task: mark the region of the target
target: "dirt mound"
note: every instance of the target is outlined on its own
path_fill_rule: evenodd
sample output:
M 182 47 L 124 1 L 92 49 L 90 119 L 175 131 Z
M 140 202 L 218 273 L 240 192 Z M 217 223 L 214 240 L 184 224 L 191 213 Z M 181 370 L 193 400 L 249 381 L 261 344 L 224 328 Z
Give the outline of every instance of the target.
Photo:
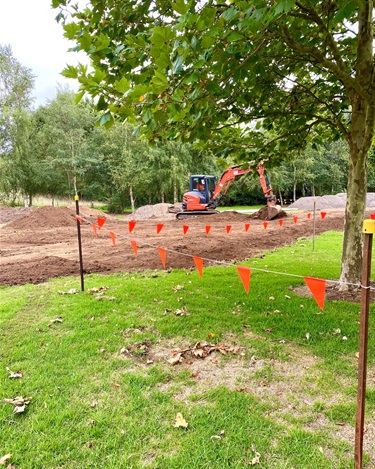
M 175 213 L 169 213 L 168 209 L 172 205 L 168 203 L 160 203 L 153 205 L 146 205 L 138 208 L 135 212 L 133 218 L 137 220 L 144 219 L 167 218 L 175 218 Z
M 50 228 L 65 226 L 75 226 L 76 224 L 75 212 L 68 208 L 44 207 L 43 208 L 37 209 L 27 212 L 26 216 L 9 223 L 6 228 L 11 229 L 24 229 L 29 227 Z
M 33 210 L 34 210 L 34 207 L 15 207 L 1 206 L 0 209 L 0 224 L 3 224 L 15 221 L 26 216 L 27 214 Z
M 251 215 L 250 214 L 250 218 L 255 219 L 265 220 L 269 220 L 268 213 L 268 207 L 266 206 L 264 207 L 263 207 L 255 213 Z M 273 219 L 277 219 L 284 218 L 288 216 L 286 212 L 282 210 L 281 210 L 279 214 L 277 216 L 273 217 Z
M 314 201 L 316 201 L 316 209 L 318 210 L 332 208 L 345 208 L 346 204 L 346 193 L 339 193 L 335 195 L 316 196 L 303 197 L 298 200 L 289 206 L 293 208 L 305 210 L 314 210 Z M 375 193 L 367 193 L 366 204 L 366 208 L 375 207 Z

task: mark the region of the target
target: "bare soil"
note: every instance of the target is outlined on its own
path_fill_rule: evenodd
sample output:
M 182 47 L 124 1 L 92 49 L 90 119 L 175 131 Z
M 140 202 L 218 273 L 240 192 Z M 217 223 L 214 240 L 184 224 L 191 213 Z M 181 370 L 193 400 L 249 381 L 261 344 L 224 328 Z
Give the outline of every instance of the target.
M 92 209 L 81 208 L 82 221 L 81 225 L 84 272 L 108 274 L 118 272 L 144 271 L 162 268 L 161 260 L 156 247 L 164 247 L 167 251 L 167 268 L 196 268 L 191 255 L 203 257 L 205 267 L 216 261 L 236 262 L 245 260 L 270 250 L 293 243 L 301 237 L 311 237 L 313 232 L 313 220 L 308 218 L 308 211 L 291 212 L 283 215 L 283 226 L 280 226 L 278 219 L 270 220 L 266 228 L 263 220 L 256 214 L 249 215 L 236 212 L 223 212 L 219 214 L 179 221 L 169 215 L 144 219 L 136 218 L 136 225 L 133 231 L 129 234 L 129 218 L 105 214 L 106 221 L 96 237 L 93 230 L 92 224 L 97 222 L 97 217 L 105 215 Z M 0 207 L 0 254 L 1 258 L 0 285 L 21 285 L 27 283 L 38 284 L 55 277 L 80 275 L 77 234 L 77 224 L 74 207 L 66 208 L 45 207 L 38 209 L 27 209 Z M 344 211 L 339 209 L 327 210 L 327 215 L 323 220 L 317 212 L 316 223 L 316 234 L 329 230 L 343 230 L 344 222 Z M 136 240 L 138 248 L 138 256 L 135 255 L 129 240 Z M 335 292 L 330 298 L 346 299 L 342 292 Z M 116 234 L 116 248 L 111 243 L 110 230 Z M 157 224 L 163 224 L 161 231 L 157 233 Z M 207 224 L 211 226 L 208 236 L 206 232 Z M 244 230 L 246 224 L 250 224 L 248 231 Z M 185 235 L 183 226 L 189 227 Z M 297 222 L 293 219 L 297 216 Z

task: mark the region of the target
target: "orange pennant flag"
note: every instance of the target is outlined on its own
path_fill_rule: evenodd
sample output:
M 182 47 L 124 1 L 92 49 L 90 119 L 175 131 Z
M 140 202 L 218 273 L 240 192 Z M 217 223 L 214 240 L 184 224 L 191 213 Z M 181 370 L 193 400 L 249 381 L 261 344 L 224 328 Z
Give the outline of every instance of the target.
M 298 219 L 298 218 L 296 215 L 293 219 L 295 224 L 297 223 Z
M 130 242 L 136 256 L 138 256 L 138 252 L 137 245 L 136 241 L 132 240 Z
M 226 228 L 226 232 L 228 235 L 232 227 L 231 225 L 227 225 Z
M 114 232 L 110 231 L 109 234 L 110 234 L 113 246 L 116 247 L 115 234 Z
M 320 212 L 321 216 L 321 219 L 324 219 L 327 214 L 326 212 Z
M 165 224 L 157 224 L 156 227 L 157 234 L 159 234 L 161 231 L 164 225 Z
M 97 228 L 96 224 L 92 224 L 92 227 L 95 235 L 98 239 L 98 235 Z
M 79 222 L 80 223 L 82 224 L 82 217 L 80 215 L 76 215 L 76 218 Z
M 326 284 L 326 280 L 315 278 L 308 277 L 304 277 L 304 279 L 318 305 L 322 310 L 324 309 L 325 293 Z
M 311 213 L 308 213 L 307 216 L 308 219 L 311 219 Z
M 247 233 L 250 227 L 250 224 L 248 223 L 246 224 L 245 225 L 245 230 Z
M 199 273 L 200 277 L 202 277 L 203 259 L 199 257 L 193 256 L 194 261 L 197 269 Z
M 279 219 L 279 224 L 281 228 L 283 225 L 283 219 Z
M 268 223 L 269 222 L 264 221 L 266 222 L 263 222 L 264 229 L 267 229 Z
M 129 221 L 128 223 L 128 227 L 129 233 L 131 233 L 136 225 L 136 222 L 134 221 Z
M 189 226 L 185 225 L 183 225 L 183 232 L 185 236 L 189 228 Z
M 160 248 L 159 246 L 158 250 L 161 260 L 162 263 L 165 268 L 166 266 L 166 250 L 164 248 Z
M 100 229 L 104 224 L 106 222 L 106 218 L 98 217 L 97 220 L 98 229 L 100 230 Z
M 236 266 L 245 290 L 248 295 L 249 291 L 251 268 L 240 266 Z
M 211 226 L 208 225 L 205 227 L 206 235 L 208 235 L 211 229 Z

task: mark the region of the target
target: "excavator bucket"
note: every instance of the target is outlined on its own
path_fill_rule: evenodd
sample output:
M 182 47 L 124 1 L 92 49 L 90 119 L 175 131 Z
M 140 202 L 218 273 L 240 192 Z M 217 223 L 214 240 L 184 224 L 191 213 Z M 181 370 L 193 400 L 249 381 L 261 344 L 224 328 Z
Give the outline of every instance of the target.
M 270 220 L 274 218 L 279 215 L 279 214 L 282 210 L 281 206 L 279 205 L 269 205 L 267 206 L 268 210 L 268 220 Z

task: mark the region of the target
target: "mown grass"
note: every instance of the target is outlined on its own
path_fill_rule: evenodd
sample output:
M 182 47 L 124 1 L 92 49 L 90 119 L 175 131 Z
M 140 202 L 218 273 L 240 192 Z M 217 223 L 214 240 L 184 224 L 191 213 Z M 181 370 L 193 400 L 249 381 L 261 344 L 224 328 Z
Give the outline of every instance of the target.
M 252 268 L 250 294 L 246 295 L 234 266 L 205 268 L 201 279 L 196 271 L 152 271 L 140 274 L 92 275 L 86 277 L 86 289 L 107 285 L 106 299 L 100 300 L 86 292 L 73 295 L 58 294 L 80 286 L 77 278 L 62 278 L 41 285 L 1 288 L 0 324 L 1 332 L 0 399 L 31 395 L 31 402 L 25 413 L 13 415 L 10 404 L 0 403 L 0 457 L 10 452 L 14 466 L 24 469 L 39 468 L 156 468 L 160 469 L 243 468 L 251 466 L 265 468 L 352 468 L 357 378 L 356 371 L 356 353 L 358 349 L 358 304 L 328 300 L 322 313 L 312 298 L 298 297 L 290 288 L 303 284 L 304 279 L 262 272 L 266 269 L 290 274 L 335 279 L 339 274 L 341 234 L 330 232 L 317 237 L 313 253 L 310 239 L 300 239 L 298 243 L 244 263 Z M 174 367 L 167 362 L 176 347 L 186 348 L 201 340 L 241 347 L 236 355 L 214 353 L 203 360 L 191 357 Z M 375 424 L 375 382 L 369 379 L 366 406 L 367 422 Z M 374 327 L 372 323 L 369 338 L 369 367 L 374 378 L 375 347 Z M 177 412 L 181 412 L 189 425 L 187 429 L 173 427 Z M 373 467 L 374 441 L 365 455 L 366 468 Z M 25 373 L 22 379 L 10 379 L 5 367 Z M 49 322 L 59 316 L 63 322 Z M 188 314 L 176 315 L 183 308 Z

